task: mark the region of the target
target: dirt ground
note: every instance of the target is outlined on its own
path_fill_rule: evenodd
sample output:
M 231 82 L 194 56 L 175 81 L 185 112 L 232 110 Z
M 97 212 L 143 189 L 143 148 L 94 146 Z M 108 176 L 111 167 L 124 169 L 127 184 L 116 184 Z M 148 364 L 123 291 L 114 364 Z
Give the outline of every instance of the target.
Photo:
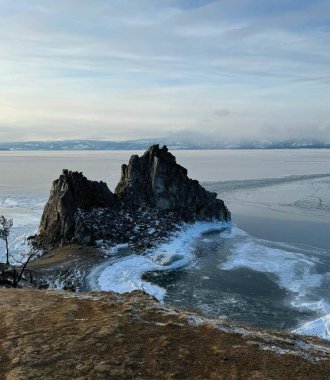
M 107 258 L 97 248 L 90 246 L 68 245 L 67 246 L 56 248 L 33 261 L 27 266 L 27 270 L 31 272 L 33 279 L 33 284 L 35 288 L 45 288 L 48 286 L 52 287 L 60 285 L 63 289 L 70 289 L 74 291 L 81 290 L 84 284 L 84 279 L 86 275 L 91 269 L 94 266 L 104 261 Z M 28 283 L 25 287 L 30 285 Z
M 193 313 L 178 311 L 165 307 L 140 291 L 122 295 L 111 293 L 74 294 L 62 292 L 20 289 L 0 289 L 0 379 L 12 380 L 27 379 L 219 379 L 329 379 L 330 369 L 330 343 L 311 338 L 302 338 L 292 335 L 240 326 L 223 320 L 210 320 Z
M 67 246 L 56 248 L 43 256 L 29 263 L 28 268 L 33 270 L 43 269 L 47 269 L 51 270 L 60 267 L 71 268 L 76 264 L 83 263 L 90 264 L 94 264 L 102 259 L 98 250 L 94 247 L 78 245 L 67 245 Z

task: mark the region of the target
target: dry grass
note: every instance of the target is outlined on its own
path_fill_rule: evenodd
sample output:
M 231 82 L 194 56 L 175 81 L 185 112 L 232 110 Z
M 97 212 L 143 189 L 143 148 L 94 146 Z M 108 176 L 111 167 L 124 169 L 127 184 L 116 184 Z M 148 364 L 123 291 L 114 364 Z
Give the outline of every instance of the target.
M 1 289 L 0 324 L 0 378 L 9 380 L 26 379 L 225 379 L 328 379 L 330 371 L 330 346 L 317 340 L 311 340 L 313 349 L 309 358 L 303 358 L 297 347 L 302 344 L 295 337 L 258 330 L 247 330 L 244 334 L 235 333 L 235 325 L 225 324 L 216 321 L 204 320 L 190 313 L 177 312 L 163 307 L 141 292 L 135 292 L 130 295 L 119 295 L 112 293 L 98 293 L 87 295 L 77 295 L 60 292 L 49 291 Z M 281 355 L 269 350 L 262 350 L 260 344 L 273 345 L 293 352 Z M 191 323 L 194 319 L 198 324 Z

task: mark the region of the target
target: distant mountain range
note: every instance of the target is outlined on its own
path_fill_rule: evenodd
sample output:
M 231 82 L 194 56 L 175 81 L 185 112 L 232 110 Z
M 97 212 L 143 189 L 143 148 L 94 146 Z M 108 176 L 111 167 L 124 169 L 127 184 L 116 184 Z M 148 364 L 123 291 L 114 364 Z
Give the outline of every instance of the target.
M 44 141 L 12 142 L 0 143 L 0 150 L 11 151 L 33 151 L 46 150 L 46 151 L 69 150 L 144 150 L 149 146 L 153 144 L 167 145 L 170 149 L 175 150 L 220 149 L 309 149 L 330 149 L 330 144 L 317 141 L 269 141 L 243 142 L 238 143 L 220 142 L 201 142 L 179 141 L 167 138 L 162 138 L 152 139 L 147 139 L 120 141 L 83 140 Z

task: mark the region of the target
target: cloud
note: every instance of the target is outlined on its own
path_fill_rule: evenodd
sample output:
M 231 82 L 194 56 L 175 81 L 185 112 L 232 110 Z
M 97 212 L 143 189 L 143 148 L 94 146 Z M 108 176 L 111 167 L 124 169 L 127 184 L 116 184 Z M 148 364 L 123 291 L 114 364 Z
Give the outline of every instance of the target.
M 329 128 L 325 128 L 330 119 L 329 61 L 330 57 L 330 3 L 325 0 L 280 0 L 276 1 L 240 0 L 207 1 L 199 0 L 120 0 L 80 0 L 77 8 L 77 0 L 37 0 L 32 2 L 27 0 L 0 0 L 0 137 L 4 140 L 37 138 L 63 139 L 72 137 L 119 139 L 160 136 L 173 131 L 205 131 L 206 136 L 233 139 L 317 135 L 321 138 L 330 138 Z

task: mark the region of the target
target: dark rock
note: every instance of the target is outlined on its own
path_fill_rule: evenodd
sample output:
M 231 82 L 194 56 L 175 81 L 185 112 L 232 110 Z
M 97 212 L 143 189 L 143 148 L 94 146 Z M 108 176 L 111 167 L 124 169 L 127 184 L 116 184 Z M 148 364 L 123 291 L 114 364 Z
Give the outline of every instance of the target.
M 35 245 L 43 248 L 47 248 L 70 243 L 86 244 L 94 244 L 102 241 L 102 245 L 128 244 L 132 250 L 142 251 L 158 244 L 165 239 L 174 231 L 178 229 L 183 221 L 190 222 L 198 220 L 211 220 L 230 221 L 230 214 L 222 200 L 217 199 L 217 195 L 206 190 L 195 180 L 189 179 L 186 169 L 176 163 L 176 159 L 166 148 L 155 145 L 149 148 L 142 157 L 132 156 L 128 165 L 123 165 L 121 179 L 113 195 L 105 183 L 86 180 L 82 173 L 65 170 L 58 180 L 54 181 L 49 200 L 45 207 L 41 221 L 38 235 L 34 240 Z
M 100 209 L 96 209 L 90 212 L 85 212 L 80 215 L 89 230 L 93 232 L 93 236 L 98 245 L 105 248 L 120 244 L 127 244 L 131 251 L 142 252 L 148 248 L 154 247 L 164 239 L 168 238 L 172 233 L 180 228 L 180 223 L 182 220 L 175 212 L 160 210 L 156 208 L 146 208 L 142 207 L 133 209 L 122 207 L 124 208 L 115 210 L 108 208 Z
M 91 211 L 97 208 L 111 207 L 115 207 L 117 203 L 116 199 L 105 183 L 88 180 L 82 173 L 63 170 L 63 174 L 56 180 L 53 183 L 49 199 L 44 209 L 39 229 L 38 240 L 44 244 L 55 245 L 76 242 L 84 244 L 88 244 L 93 242 L 92 232 L 86 226 L 80 215 L 81 210 L 86 212 Z
M 222 200 L 217 199 L 217 194 L 209 192 L 202 187 L 197 180 L 193 180 L 188 177 L 186 169 L 176 163 L 176 159 L 168 150 L 166 146 L 153 145 L 146 151 L 142 157 L 135 155 L 131 157 L 128 165 L 123 165 L 121 179 L 115 190 L 115 194 L 126 204 L 133 206 L 141 206 L 155 208 L 177 212 L 184 220 L 210 220 L 214 219 L 226 221 L 230 221 L 230 214 Z
M 5 287 L 9 288 L 14 287 L 14 288 L 23 287 L 32 287 L 34 284 L 33 276 L 31 271 L 27 269 L 22 269 L 21 267 L 17 267 L 10 265 L 0 263 L 0 289 Z

